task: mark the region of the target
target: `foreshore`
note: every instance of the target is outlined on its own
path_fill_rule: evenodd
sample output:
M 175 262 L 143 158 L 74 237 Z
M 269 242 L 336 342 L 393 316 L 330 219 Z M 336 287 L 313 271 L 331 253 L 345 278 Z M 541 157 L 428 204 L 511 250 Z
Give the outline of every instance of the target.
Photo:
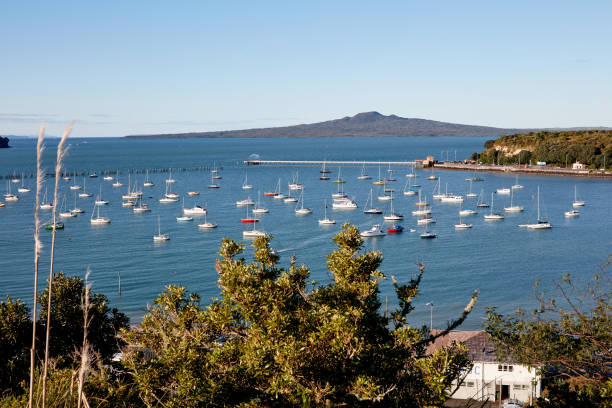
M 608 171 L 593 169 L 577 169 L 554 167 L 541 166 L 515 165 L 474 164 L 461 163 L 454 162 L 441 162 L 433 164 L 433 168 L 443 170 L 451 170 L 473 172 L 497 172 L 517 174 L 528 174 L 552 176 L 584 177 L 588 178 L 612 178 L 612 172 Z

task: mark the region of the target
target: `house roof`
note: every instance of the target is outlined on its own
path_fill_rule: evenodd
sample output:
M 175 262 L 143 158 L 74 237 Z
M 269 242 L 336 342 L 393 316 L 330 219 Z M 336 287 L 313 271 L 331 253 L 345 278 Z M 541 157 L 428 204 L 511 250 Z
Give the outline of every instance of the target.
M 487 333 L 483 331 L 450 331 L 447 335 L 440 337 L 433 343 L 428 346 L 427 350 L 427 354 L 431 354 L 438 348 L 448 347 L 453 341 L 467 344 L 468 349 L 468 356 L 472 361 L 487 362 L 500 362 L 495 352 L 494 347 Z M 435 335 L 440 334 L 440 330 L 432 330 L 432 334 Z

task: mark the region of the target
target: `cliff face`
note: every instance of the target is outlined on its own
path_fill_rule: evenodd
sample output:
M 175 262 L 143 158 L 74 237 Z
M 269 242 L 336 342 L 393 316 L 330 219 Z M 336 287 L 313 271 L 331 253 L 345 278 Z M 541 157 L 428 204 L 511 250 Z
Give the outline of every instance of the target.
M 10 147 L 8 143 L 9 142 L 9 138 L 7 137 L 1 137 L 0 135 L 0 148 L 8 148 Z
M 482 126 L 476 126 L 450 123 L 414 118 L 404 118 L 394 115 L 385 116 L 377 112 L 363 112 L 350 117 L 309 124 L 304 124 L 293 126 L 225 131 L 166 134 L 125 136 L 129 137 L 160 138 L 221 138 L 244 137 L 264 137 L 273 138 L 277 137 L 296 138 L 335 137 L 409 137 L 454 136 L 483 136 L 492 138 L 519 132 L 519 129 L 506 129 Z

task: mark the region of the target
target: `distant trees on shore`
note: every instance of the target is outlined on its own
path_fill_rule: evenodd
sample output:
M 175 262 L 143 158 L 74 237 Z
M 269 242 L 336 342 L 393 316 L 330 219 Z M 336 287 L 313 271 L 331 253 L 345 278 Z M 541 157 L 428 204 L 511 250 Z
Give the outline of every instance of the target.
M 484 144 L 485 151 L 472 154 L 472 159 L 485 163 L 510 164 L 529 164 L 537 161 L 544 162 L 550 165 L 563 167 L 577 161 L 587 164 L 591 168 L 612 168 L 612 130 L 577 130 L 560 132 L 544 131 L 517 134 L 501 137 L 494 140 L 487 140 Z

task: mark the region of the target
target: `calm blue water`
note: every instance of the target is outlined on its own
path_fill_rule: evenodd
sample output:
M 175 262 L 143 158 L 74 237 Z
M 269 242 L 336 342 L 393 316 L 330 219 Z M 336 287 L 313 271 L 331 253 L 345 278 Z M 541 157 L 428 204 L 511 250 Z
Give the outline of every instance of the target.
M 316 220 L 322 217 L 324 200 L 331 204 L 330 194 L 338 188 L 330 181 L 318 181 L 319 167 L 248 167 L 248 179 L 255 189 L 244 192 L 241 187 L 247 169 L 240 163 L 254 153 L 262 159 L 407 161 L 448 151 L 450 158 L 462 158 L 482 149 L 484 138 L 318 139 L 245 139 L 137 140 L 113 139 L 73 139 L 65 165 L 67 171 L 119 169 L 124 187 L 114 188 L 101 178 L 87 180 L 87 191 L 97 193 L 101 185 L 102 196 L 111 203 L 101 211 L 113 221 L 106 227 L 92 227 L 89 222 L 94 199 L 76 199 L 87 213 L 65 221 L 66 229 L 57 233 L 56 270 L 83 276 L 90 266 L 95 290 L 106 294 L 114 304 L 138 322 L 148 305 L 167 284 L 181 284 L 200 294 L 205 301 L 218 294 L 214 267 L 219 244 L 223 236 L 242 241 L 244 208 L 236 207 L 234 202 L 249 196 L 257 200 L 257 191 L 272 191 L 280 176 L 285 194 L 288 180 L 298 171 L 300 182 L 305 185 L 305 205 L 313 209 L 313 216 L 295 216 L 294 206 L 262 196 L 263 205 L 270 210 L 258 227 L 274 235 L 273 246 L 280 252 L 282 265 L 287 265 L 292 254 L 311 268 L 311 278 L 325 284 L 331 280 L 325 264 L 326 255 L 334 248 L 331 239 L 345 220 L 366 229 L 383 219 L 362 214 L 362 209 L 373 183 L 357 180 L 361 167 L 343 167 L 344 189 L 361 207 L 354 211 L 327 211 L 338 223 L 334 226 L 319 227 Z M 464 220 L 475 225 L 471 230 L 455 231 L 453 225 L 458 222 L 458 205 L 433 202 L 432 209 L 437 222 L 430 227 L 439 237 L 429 242 L 410 232 L 368 240 L 365 248 L 383 251 L 383 272 L 406 282 L 416 271 L 416 261 L 426 263 L 426 271 L 411 322 L 419 325 L 429 322 L 429 309 L 424 303 L 434 301 L 434 326 L 441 327 L 448 320 L 459 314 L 476 287 L 482 292 L 477 307 L 464 328 L 480 328 L 485 306 L 495 305 L 504 312 L 533 305 L 533 285 L 537 278 L 546 286 L 564 273 L 573 273 L 578 281 L 591 278 L 612 251 L 611 211 L 612 184 L 605 180 L 521 176 L 519 182 L 526 187 L 515 195 L 515 202 L 526 207 L 524 213 L 508 214 L 502 222 L 483 222 L 482 213 Z M 29 300 L 32 296 L 33 252 L 32 226 L 34 193 L 24 193 L 18 203 L 9 203 L 0 210 L 0 294 Z M 163 195 L 165 174 L 150 174 L 156 186 L 145 190 L 145 199 L 153 212 L 139 215 L 121 206 L 121 195 L 126 191 L 128 169 L 204 166 L 214 164 L 223 167 L 220 190 L 207 190 L 211 174 L 201 171 L 172 173 L 177 182 L 172 189 L 182 195 L 191 190 L 202 191 L 199 197 L 185 197 L 185 207 L 206 204 L 209 210 L 208 220 L 220 224 L 216 230 L 198 230 L 198 222 L 176 223 L 182 203 L 160 204 L 157 200 Z M 16 148 L 0 150 L 0 175 L 34 172 L 34 140 L 19 140 L 10 142 Z M 423 230 L 409 214 L 418 198 L 401 195 L 408 168 L 394 168 L 395 210 L 405 215 L 404 226 Z M 484 182 L 472 184 L 476 193 L 483 189 L 487 203 L 493 190 L 515 184 L 514 176 L 483 174 Z M 536 221 L 536 186 L 542 186 L 542 214 L 554 225 L 551 231 L 525 231 L 516 224 Z M 444 189 L 447 182 L 449 192 L 465 194 L 469 186 L 464 172 L 437 171 Z M 574 184 L 587 204 L 578 219 L 565 219 L 563 213 L 572 207 Z M 49 272 L 50 231 L 43 231 L 45 247 L 42 257 L 40 286 Z M 163 232 L 171 234 L 171 241 L 155 246 L 151 237 L 156 231 L 158 214 Z M 52 172 L 57 140 L 47 141 L 45 167 Z M 418 172 L 423 194 L 430 197 L 436 182 L 424 179 L 430 172 Z M 383 297 L 389 295 L 391 308 L 395 305 L 390 279 L 380 284 Z M 71 209 L 75 199 L 67 181 L 59 183 Z M 509 196 L 497 196 L 495 206 L 498 211 L 509 203 Z M 117 274 L 121 272 L 122 296 L 117 293 Z M 145 176 L 136 173 L 131 179 L 141 184 Z M 475 208 L 476 199 L 468 199 L 463 206 Z M 378 167 L 366 169 L 376 179 Z M 26 185 L 33 187 L 34 179 L 26 179 Z M 332 181 L 339 170 L 332 167 Z M 385 208 L 386 204 L 378 201 L 377 207 Z M 51 192 L 54 180 L 47 181 Z

